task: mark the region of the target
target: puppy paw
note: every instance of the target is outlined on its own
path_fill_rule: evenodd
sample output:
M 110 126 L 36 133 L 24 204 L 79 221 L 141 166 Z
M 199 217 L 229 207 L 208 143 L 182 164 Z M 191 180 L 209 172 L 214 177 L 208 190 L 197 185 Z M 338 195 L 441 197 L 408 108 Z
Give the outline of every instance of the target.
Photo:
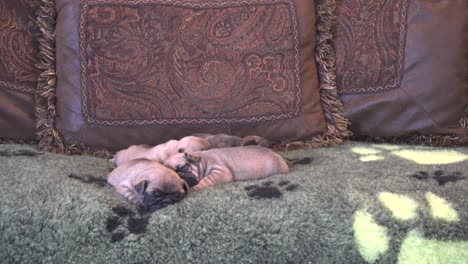
M 283 195 L 283 191 L 295 191 L 299 188 L 299 184 L 294 184 L 287 180 L 283 180 L 276 184 L 275 186 L 274 182 L 270 181 L 263 182 L 261 185 L 249 185 L 244 188 L 246 191 L 248 196 L 253 198 L 260 199 L 278 199 Z

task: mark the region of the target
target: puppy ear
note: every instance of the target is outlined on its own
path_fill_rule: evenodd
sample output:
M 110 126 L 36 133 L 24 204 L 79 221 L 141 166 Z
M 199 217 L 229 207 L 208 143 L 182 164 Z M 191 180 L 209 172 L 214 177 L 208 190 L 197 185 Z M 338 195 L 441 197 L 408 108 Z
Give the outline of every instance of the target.
M 137 193 L 141 195 L 144 194 L 148 186 L 149 182 L 149 181 L 144 180 L 146 181 L 141 181 L 141 182 L 135 185 L 135 189 Z
M 201 160 L 201 157 L 198 155 L 191 153 L 193 154 L 188 153 L 184 153 L 184 157 L 187 161 L 191 163 L 198 162 Z
M 181 177 L 183 179 L 184 183 L 188 184 L 189 187 L 192 187 L 198 184 L 199 182 L 199 180 L 191 173 L 179 173 L 179 177 Z
M 208 140 L 200 138 L 199 141 L 200 144 L 202 145 L 201 150 L 206 150 L 210 148 L 210 144 Z

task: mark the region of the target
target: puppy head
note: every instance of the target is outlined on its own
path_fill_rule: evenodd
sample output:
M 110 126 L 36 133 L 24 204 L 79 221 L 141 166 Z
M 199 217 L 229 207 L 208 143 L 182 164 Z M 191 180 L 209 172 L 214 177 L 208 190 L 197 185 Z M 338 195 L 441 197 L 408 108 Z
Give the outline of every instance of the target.
M 113 158 L 109 160 L 111 162 L 118 166 L 119 166 L 132 160 L 137 159 L 142 157 L 144 153 L 146 153 L 150 148 L 151 150 L 151 146 L 147 145 L 134 145 L 132 146 L 131 146 L 126 149 L 121 150 L 116 153 Z
M 193 136 L 190 136 L 180 139 L 178 153 L 191 152 L 206 150 L 210 147 L 209 143 L 206 139 L 198 137 Z
M 187 182 L 190 187 L 192 187 L 198 184 L 201 176 L 199 169 L 201 158 L 199 152 L 193 152 L 191 153 L 181 153 L 174 155 L 167 160 L 164 165 L 172 169 L 186 182 Z
M 141 178 L 140 181 L 135 184 L 135 190 L 138 194 L 143 207 L 148 211 L 152 212 L 165 207 L 168 205 L 176 203 L 182 200 L 186 196 L 188 189 L 187 183 L 180 178 L 174 171 L 159 164 L 158 169 L 145 172 L 146 176 Z
M 177 191 L 162 190 L 157 188 L 153 189 L 148 188 L 151 183 L 147 180 L 140 182 L 136 187 L 136 191 L 139 193 L 141 200 L 143 208 L 149 212 L 153 212 L 157 210 L 161 209 L 167 206 L 181 201 L 186 195 L 188 191 L 188 187 L 184 182 L 183 188 L 184 186 L 184 191 L 176 190 Z

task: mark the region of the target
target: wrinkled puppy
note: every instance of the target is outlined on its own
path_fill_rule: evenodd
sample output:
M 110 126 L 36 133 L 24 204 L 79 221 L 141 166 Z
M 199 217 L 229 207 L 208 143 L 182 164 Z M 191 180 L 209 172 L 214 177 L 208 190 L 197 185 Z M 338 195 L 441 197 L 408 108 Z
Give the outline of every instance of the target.
M 109 175 L 107 180 L 109 184 L 115 187 L 116 191 L 133 203 L 142 207 L 151 212 L 182 200 L 186 196 L 188 189 L 187 184 L 180 178 L 176 172 L 164 166 L 157 162 L 144 159 L 136 159 L 128 162 L 114 169 Z
M 146 145 L 135 145 L 128 148 L 120 151 L 115 154 L 114 158 L 109 160 L 119 166 L 131 160 L 138 159 L 147 159 L 155 161 L 162 163 L 168 158 L 176 153 L 189 152 L 204 150 L 209 148 L 209 144 L 207 140 L 199 137 L 190 136 L 180 139 L 179 141 L 175 140 L 170 140 L 167 142 L 153 147 Z
M 213 186 L 228 182 L 263 178 L 277 174 L 283 174 L 288 172 L 288 166 L 284 159 L 278 154 L 266 148 L 257 146 L 239 147 L 215 149 L 204 151 L 188 153 L 180 153 L 173 156 L 166 161 L 165 165 L 173 169 L 195 190 L 201 189 L 209 186 Z

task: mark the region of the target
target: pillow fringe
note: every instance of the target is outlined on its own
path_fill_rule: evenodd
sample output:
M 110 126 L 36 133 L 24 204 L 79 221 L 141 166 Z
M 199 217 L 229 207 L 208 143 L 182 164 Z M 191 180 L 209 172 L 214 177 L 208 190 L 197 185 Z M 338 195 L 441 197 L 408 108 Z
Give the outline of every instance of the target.
M 39 148 L 53 153 L 69 155 L 81 155 L 83 154 L 97 157 L 108 158 L 113 155 L 113 151 L 102 149 L 98 150 L 80 145 L 66 145 L 60 133 L 55 127 L 55 118 L 57 115 L 55 106 L 56 96 L 56 84 L 57 80 L 55 62 L 55 29 L 57 13 L 55 7 L 55 0 L 41 0 L 41 6 L 37 12 L 37 24 L 40 28 L 41 34 L 39 41 L 40 51 L 39 55 L 40 59 L 40 63 L 36 65 L 41 71 L 35 95 L 36 109 L 35 113 L 36 119 L 36 134 L 38 141 Z
M 336 0 L 316 0 L 317 17 L 316 42 L 316 60 L 318 68 L 321 101 L 327 124 L 327 131 L 322 135 L 303 141 L 286 142 L 275 145 L 274 149 L 282 151 L 287 151 L 297 149 L 325 147 L 341 144 L 347 139 L 352 136 L 352 132 L 348 130 L 349 122 L 343 115 L 343 105 L 339 97 L 336 81 L 336 55 L 334 45 L 336 25 Z

